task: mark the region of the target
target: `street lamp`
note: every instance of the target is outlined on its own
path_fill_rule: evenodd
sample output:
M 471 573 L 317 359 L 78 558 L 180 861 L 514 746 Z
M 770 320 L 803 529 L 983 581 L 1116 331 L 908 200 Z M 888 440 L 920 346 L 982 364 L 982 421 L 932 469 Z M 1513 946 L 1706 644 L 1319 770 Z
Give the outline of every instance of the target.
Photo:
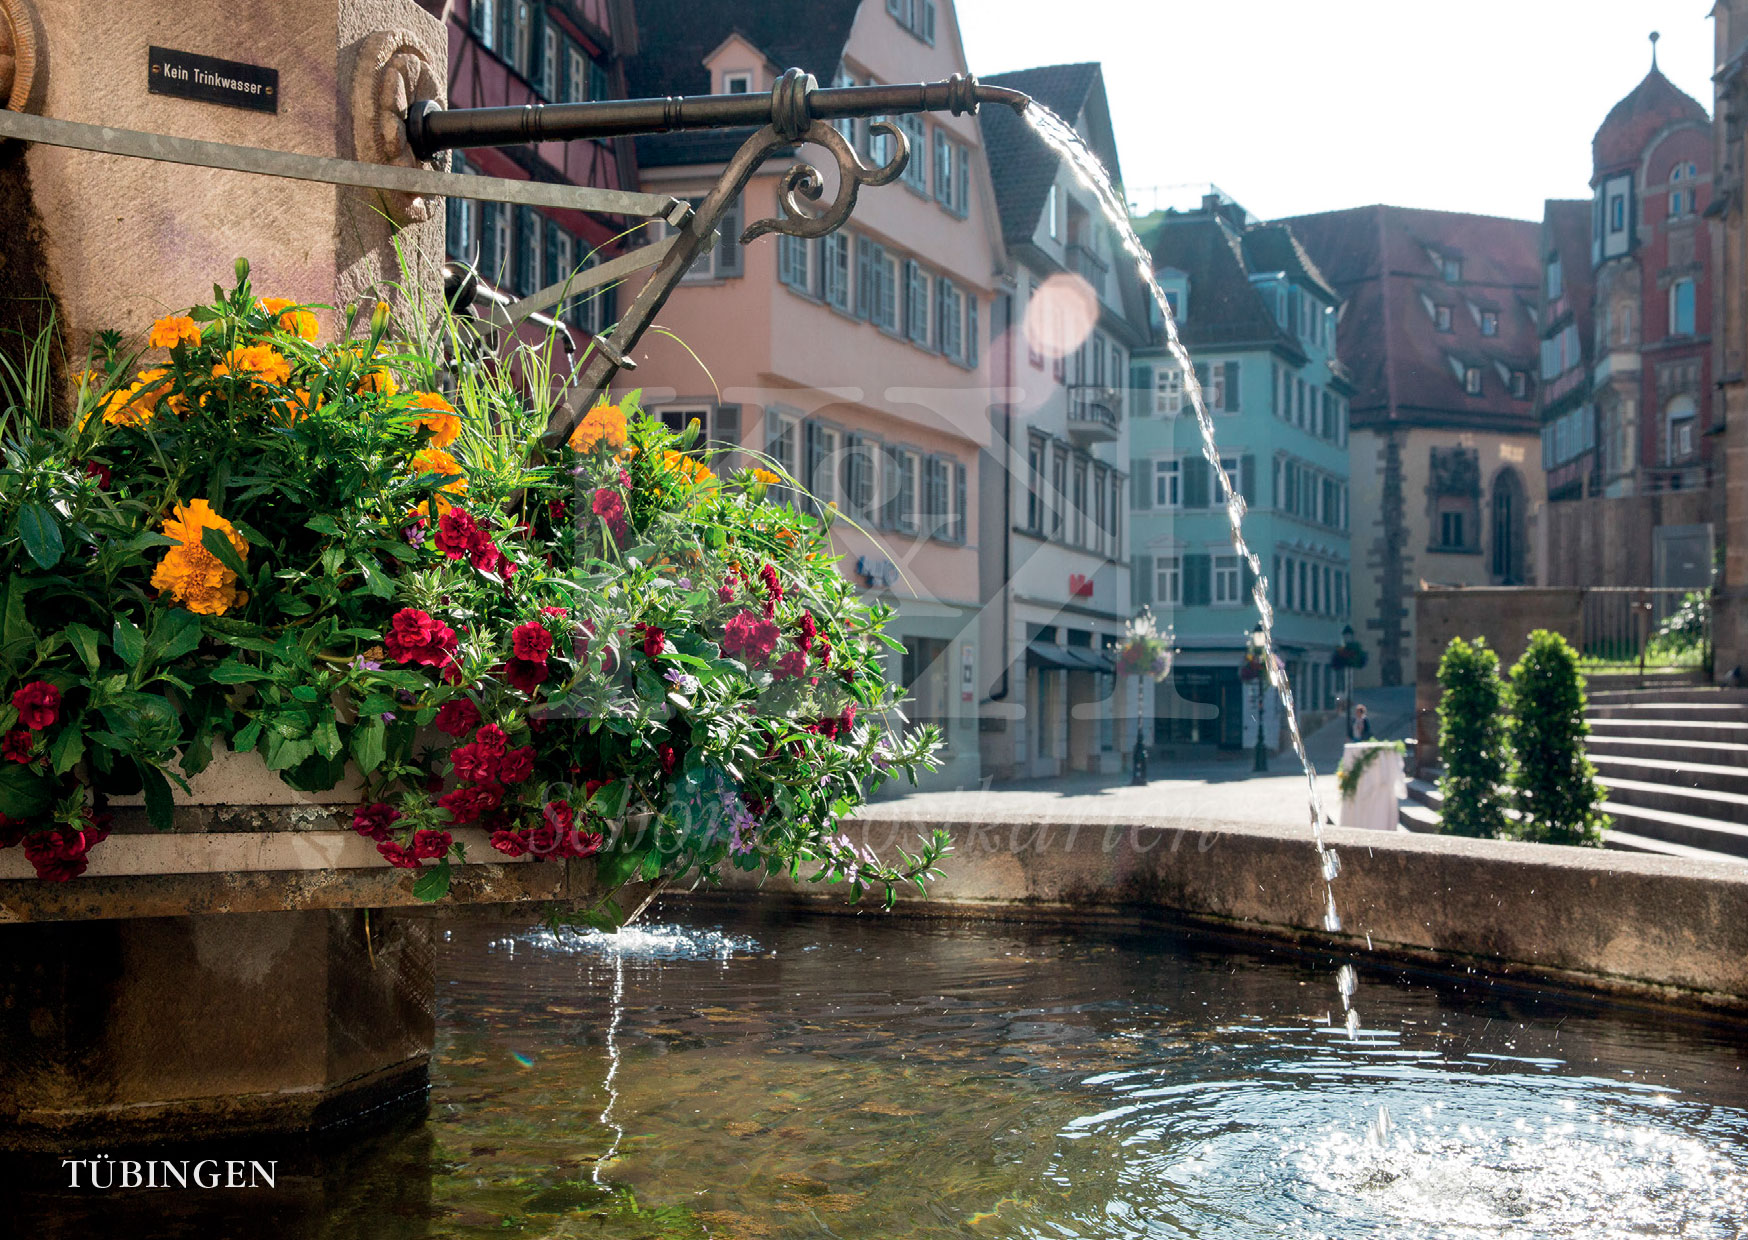
M 1344 658 L 1346 715 L 1346 739 L 1351 740 L 1353 735 L 1353 668 L 1351 660 Z M 1351 650 L 1355 642 L 1356 634 L 1351 624 L 1346 624 L 1342 631 L 1342 647 L 1344 651 Z
M 1268 665 L 1267 634 L 1260 621 L 1248 636 L 1248 649 L 1250 657 L 1258 666 L 1258 672 L 1253 679 L 1256 689 L 1256 734 L 1254 772 L 1268 773 L 1268 759 L 1263 728 L 1265 693 L 1271 670 Z

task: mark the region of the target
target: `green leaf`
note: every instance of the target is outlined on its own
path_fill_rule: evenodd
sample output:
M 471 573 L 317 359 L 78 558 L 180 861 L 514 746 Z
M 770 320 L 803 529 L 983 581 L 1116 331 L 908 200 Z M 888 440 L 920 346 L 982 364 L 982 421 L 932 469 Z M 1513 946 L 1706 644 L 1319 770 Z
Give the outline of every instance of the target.
M 247 567 L 223 531 L 211 526 L 202 529 L 202 545 L 224 565 L 240 577 L 246 577 L 248 572 Z
M 277 771 L 289 770 L 315 754 L 315 744 L 307 738 L 289 738 L 277 731 L 269 732 L 265 755 L 266 764 L 270 770 Z
M 142 762 L 138 764 L 143 787 L 143 793 L 148 820 L 154 828 L 164 832 L 172 826 L 174 804 L 171 789 L 163 774 L 157 767 Z
M 118 614 L 115 618 L 112 631 L 112 644 L 125 663 L 130 667 L 137 666 L 144 655 L 145 645 L 144 633 L 134 621 L 127 616 Z
M 36 635 L 27 615 L 26 598 L 29 588 L 22 577 L 14 576 L 7 585 L 3 615 L 0 615 L 0 656 L 10 663 L 26 656 L 36 645 Z
M 417 899 L 426 902 L 434 902 L 442 898 L 450 889 L 452 878 L 452 868 L 448 859 L 444 858 L 431 868 L 423 870 L 415 881 L 413 887 L 413 893 Z
M 229 747 L 235 752 L 248 752 L 255 748 L 263 727 L 262 722 L 258 719 L 254 719 L 243 728 L 230 740 Z
M 332 517 L 324 514 L 319 514 L 312 517 L 305 522 L 306 527 L 316 532 L 333 537 L 342 537 L 342 532 Z
M 377 597 L 391 598 L 395 591 L 393 583 L 383 574 L 375 561 L 367 557 L 361 557 L 356 561 L 363 575 L 366 590 Z
M 63 537 L 57 520 L 49 508 L 37 503 L 27 503 L 20 508 L 17 525 L 18 533 L 27 553 L 42 569 L 51 569 L 59 563 L 64 551 Z
M 54 775 L 62 775 L 72 769 L 84 755 L 85 743 L 81 718 L 69 721 L 48 749 Z
M 208 675 L 212 682 L 222 684 L 240 684 L 255 681 L 271 679 L 270 674 L 264 670 L 227 658 L 212 668 Z
M 152 644 L 157 661 L 170 661 L 192 652 L 197 649 L 204 635 L 200 618 L 192 612 L 179 608 L 166 613 L 154 628 Z
M 380 766 L 386 756 L 386 726 L 380 718 L 353 728 L 351 736 L 351 753 L 361 772 L 368 775 Z
M 323 757 L 332 759 L 341 753 L 343 748 L 333 716 L 328 716 L 317 724 L 312 734 L 312 740 L 316 749 Z
M 52 801 L 52 783 L 47 778 L 34 774 L 24 765 L 13 763 L 0 764 L 0 812 L 14 819 L 29 819 L 38 817 L 47 811 Z
M 87 670 L 93 674 L 97 671 L 100 660 L 100 635 L 84 624 L 74 623 L 67 626 L 64 632 L 86 666 Z

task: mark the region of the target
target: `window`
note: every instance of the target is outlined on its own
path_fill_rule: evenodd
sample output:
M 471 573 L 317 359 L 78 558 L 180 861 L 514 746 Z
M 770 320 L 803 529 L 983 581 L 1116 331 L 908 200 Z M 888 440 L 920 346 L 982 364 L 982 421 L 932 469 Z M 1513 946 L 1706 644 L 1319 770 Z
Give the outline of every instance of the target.
M 1049 238 L 1061 240 L 1061 215 L 1060 192 L 1056 185 L 1052 184 L 1048 189 L 1046 205 L 1046 219 Z
M 933 45 L 935 41 L 936 17 L 936 0 L 886 0 L 886 11 L 893 16 L 901 26 L 926 43 Z
M 922 478 L 922 457 L 914 451 L 899 449 L 894 452 L 897 475 L 892 526 L 902 533 L 916 534 L 921 530 L 923 489 Z
M 1625 215 L 1625 194 L 1615 194 L 1609 198 L 1609 228 L 1612 233 L 1618 233 L 1624 231 L 1626 226 Z
M 541 58 L 540 87 L 541 94 L 549 99 L 558 97 L 560 88 L 561 63 L 560 48 L 562 37 L 559 31 L 551 24 L 543 24 L 541 36 L 542 52 Z
M 1226 371 L 1224 366 L 1215 365 L 1212 370 L 1207 406 L 1215 411 L 1224 411 L 1227 407 Z
M 743 270 L 742 249 L 739 242 L 742 210 L 741 200 L 737 198 L 724 211 L 719 221 L 715 243 L 701 250 L 684 278 L 688 280 L 721 279 L 741 276 Z M 695 208 L 702 204 L 702 198 L 695 197 L 687 199 Z
M 1676 280 L 1669 291 L 1669 331 L 1671 335 L 1692 335 L 1695 331 L 1695 287 L 1693 279 L 1689 277 Z
M 1156 414 L 1171 417 L 1177 417 L 1182 411 L 1183 393 L 1182 372 L 1176 365 L 1161 365 L 1154 370 L 1154 396 L 1153 409 Z
M 496 48 L 498 41 L 497 19 L 498 15 L 497 0 L 471 0 L 470 9 L 470 22 L 473 33 L 487 49 Z
M 1519 399 L 1527 399 L 1529 395 L 1529 377 L 1528 372 L 1520 370 L 1512 370 L 1510 374 L 1510 389 L 1513 397 Z
M 1497 337 L 1499 324 L 1497 311 L 1483 310 L 1480 316 L 1480 329 L 1483 337 Z
M 1447 334 L 1453 330 L 1451 307 L 1444 305 L 1437 305 L 1435 309 L 1434 315 L 1437 331 Z
M 962 144 L 951 138 L 944 127 L 937 125 L 934 129 L 934 173 L 933 191 L 935 199 L 953 213 L 964 217 L 968 209 L 968 150 Z
M 909 154 L 903 176 L 904 182 L 919 192 L 927 193 L 928 163 L 926 156 L 926 126 L 920 114 L 908 113 L 899 115 L 897 123 L 906 136 Z
M 698 422 L 701 434 L 694 445 L 694 450 L 711 449 L 733 452 L 741 447 L 741 409 L 739 405 L 682 405 L 659 407 L 659 416 L 668 430 L 678 433 L 684 432 L 691 423 Z M 725 463 L 721 467 L 725 472 L 731 467 Z
M 956 361 L 964 361 L 963 327 L 964 323 L 964 297 L 952 281 L 943 276 L 936 278 L 936 289 L 937 347 L 941 353 Z
M 1558 300 L 1563 294 L 1563 263 L 1561 257 L 1556 254 L 1548 259 L 1546 269 L 1546 296 L 1549 301 Z
M 886 331 L 896 331 L 898 318 L 896 260 L 884 247 L 866 238 L 856 238 L 857 263 L 856 276 L 856 313 Z
M 1025 528 L 1035 533 L 1041 533 L 1044 525 L 1045 487 L 1045 464 L 1048 448 L 1047 441 L 1043 435 L 1033 434 L 1028 439 L 1027 473 L 1027 490 Z
M 1210 507 L 1221 507 L 1227 503 L 1227 494 L 1218 472 L 1210 471 Z M 1220 461 L 1221 471 L 1242 489 L 1243 485 L 1240 479 L 1240 462 L 1238 457 L 1222 457 Z
M 1067 499 L 1068 455 L 1066 448 L 1058 447 L 1054 451 L 1052 463 L 1052 504 L 1050 534 L 1052 538 L 1060 538 L 1064 529 L 1068 504 Z
M 826 235 L 821 241 L 822 287 L 821 292 L 823 299 L 836 308 L 847 312 L 850 308 L 850 238 L 840 231 Z
M 803 293 L 811 293 L 814 285 L 811 273 L 811 259 L 813 248 L 807 239 L 783 234 L 778 237 L 778 274 L 781 282 Z
M 562 87 L 561 97 L 564 102 L 582 102 L 587 100 L 590 62 L 582 51 L 573 44 L 566 48 L 565 63 L 565 80 Z
M 938 456 L 929 456 L 924 463 L 924 498 L 922 531 L 925 536 L 933 538 L 946 538 L 950 536 L 950 512 L 952 465 L 950 459 Z
M 1445 282 L 1456 283 L 1462 280 L 1463 263 L 1460 258 L 1447 256 L 1442 259 L 1442 275 Z
M 1181 556 L 1160 556 L 1155 562 L 1155 602 L 1162 605 L 1176 606 L 1182 603 L 1182 565 Z
M 1468 395 L 1477 396 L 1483 395 L 1481 368 L 1471 366 L 1464 369 L 1464 390 Z
M 1440 547 L 1448 549 L 1460 549 L 1466 547 L 1464 513 L 1460 511 L 1446 511 L 1440 514 Z
M 906 260 L 904 267 L 904 279 L 905 335 L 914 343 L 927 347 L 930 341 L 929 326 L 929 277 L 915 260 Z
M 1215 606 L 1238 606 L 1242 601 L 1242 581 L 1239 556 L 1233 555 L 1220 555 L 1213 558 L 1213 582 L 1212 601 Z
M 822 510 L 839 499 L 837 477 L 841 464 L 839 457 L 841 434 L 837 428 L 809 421 L 804 427 L 805 464 L 802 479 L 813 497 L 815 509 Z
M 513 30 L 511 43 L 512 61 L 516 70 L 525 78 L 530 75 L 532 55 L 533 21 L 532 4 L 527 0 L 514 0 L 513 11 Z
M 1178 457 L 1157 459 L 1154 463 L 1154 507 L 1175 509 L 1181 506 L 1181 478 L 1182 466 Z
M 1665 440 L 1665 464 L 1677 464 L 1692 458 L 1696 451 L 1695 427 L 1697 408 L 1692 396 L 1680 395 L 1671 400 L 1665 410 L 1666 431 Z
M 744 72 L 725 73 L 724 78 L 723 94 L 743 94 L 750 93 L 752 80 L 751 74 Z
M 1086 525 L 1088 494 L 1088 466 L 1085 458 L 1076 458 L 1073 469 L 1072 528 L 1071 541 L 1079 547 L 1087 544 L 1087 530 Z
M 1697 189 L 1690 184 L 1698 175 L 1697 166 L 1691 163 L 1675 165 L 1670 174 L 1671 191 L 1669 201 L 1669 217 L 1674 218 L 1693 213 L 1697 206 Z

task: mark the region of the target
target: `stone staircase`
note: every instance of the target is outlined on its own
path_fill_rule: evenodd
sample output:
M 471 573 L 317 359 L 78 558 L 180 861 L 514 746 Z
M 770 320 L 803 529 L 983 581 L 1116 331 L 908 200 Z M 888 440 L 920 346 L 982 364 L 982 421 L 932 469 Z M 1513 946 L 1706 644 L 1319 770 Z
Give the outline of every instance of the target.
M 1598 690 L 1589 696 L 1590 756 L 1608 796 L 1603 808 L 1614 820 L 1604 839 L 1609 848 L 1687 857 L 1748 861 L 1748 691 L 1693 685 L 1678 687 Z M 1412 780 L 1400 814 L 1401 825 L 1410 831 L 1437 831 L 1440 799 L 1434 778 Z

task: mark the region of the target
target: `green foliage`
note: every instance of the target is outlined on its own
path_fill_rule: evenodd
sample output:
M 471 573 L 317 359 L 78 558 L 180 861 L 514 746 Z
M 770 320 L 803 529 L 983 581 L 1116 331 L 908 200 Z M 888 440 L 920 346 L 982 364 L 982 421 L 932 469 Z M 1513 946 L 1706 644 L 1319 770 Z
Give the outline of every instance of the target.
M 0 738 L 0 847 L 54 830 L 86 831 L 103 795 L 142 793 L 153 822 L 168 825 L 173 792 L 223 748 L 256 754 L 292 788 L 330 789 L 355 765 L 383 812 L 375 838 L 390 861 L 418 869 L 415 894 L 440 899 L 463 852 L 451 830 L 478 827 L 505 853 L 594 859 L 604 886 L 713 877 L 720 867 L 788 874 L 807 866 L 856 894 L 923 882 L 946 847 L 941 834 L 893 867 L 850 844 L 836 826 L 886 778 L 931 768 L 939 733 L 906 725 L 884 667 L 889 609 L 865 603 L 836 567 L 829 521 L 778 499 L 803 493 L 789 476 L 742 468 L 718 477 L 694 427 L 676 435 L 641 412 L 634 392 L 602 416 L 612 433 L 557 447 L 543 442 L 558 390 L 551 338 L 483 366 L 484 344 L 446 315 L 395 340 L 384 312 L 347 315 L 347 337 L 323 345 L 307 308 L 258 301 L 241 264 L 237 287 L 153 331 L 163 353 L 146 368 L 111 335 L 76 391 L 70 425 L 54 426 L 37 363 L 0 375 L 7 407 L 0 443 Z M 37 682 L 59 693 L 54 719 L 24 726 L 11 695 Z M 515 761 L 456 762 L 457 749 L 487 726 Z M 387 636 L 411 615 L 434 644 L 420 657 Z M 733 623 L 767 630 L 752 654 L 727 638 Z M 462 730 L 436 731 L 440 709 L 478 715 Z M 206 505 L 197 535 L 185 513 Z
M 1401 755 L 1406 755 L 1406 746 L 1403 741 L 1371 742 L 1351 765 L 1339 771 L 1337 776 L 1338 790 L 1342 798 L 1350 798 L 1356 795 L 1359 784 L 1365 772 L 1378 758 L 1382 752 L 1389 750 Z
M 1608 819 L 1599 809 L 1604 797 L 1584 748 L 1588 730 L 1585 720 L 1586 696 L 1576 653 L 1560 634 L 1543 629 L 1532 632 L 1527 650 L 1511 672 L 1510 772 L 1521 838 L 1550 843 L 1600 846 Z
M 1447 834 L 1492 838 L 1506 834 L 1507 820 L 1500 788 L 1506 776 L 1504 697 L 1497 654 L 1481 638 L 1472 643 L 1454 637 L 1440 661 L 1438 672 L 1442 693 L 1439 708 L 1439 756 L 1445 767 L 1439 783 L 1442 799 L 1442 830 Z

